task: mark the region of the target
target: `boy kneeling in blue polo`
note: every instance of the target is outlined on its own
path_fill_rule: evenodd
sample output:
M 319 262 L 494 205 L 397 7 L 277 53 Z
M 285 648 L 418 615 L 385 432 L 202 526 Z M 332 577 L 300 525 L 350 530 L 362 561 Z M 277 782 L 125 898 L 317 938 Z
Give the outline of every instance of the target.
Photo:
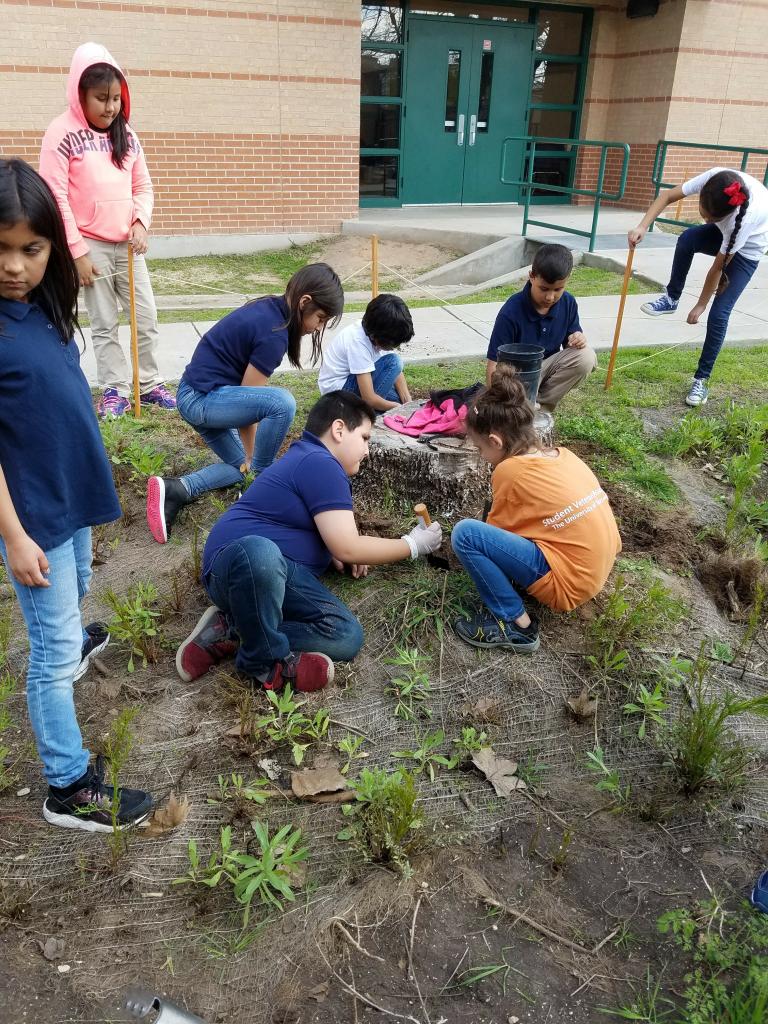
M 595 352 L 589 346 L 580 326 L 577 300 L 564 289 L 573 269 L 573 255 L 566 246 L 545 243 L 535 254 L 528 281 L 522 290 L 509 298 L 497 315 L 487 353 L 486 384 L 490 387 L 493 373 L 496 368 L 498 348 L 502 345 L 519 344 L 538 346 L 545 349 L 537 401 L 542 409 L 551 413 L 565 394 L 589 375 L 597 366 Z
M 334 661 L 351 661 L 363 644 L 363 629 L 353 614 L 318 578 L 333 564 L 339 572 L 348 564 L 355 579 L 367 574 L 369 565 L 391 563 L 436 551 L 443 535 L 440 525 L 419 526 L 398 540 L 360 535 L 355 522 L 350 480 L 366 456 L 375 412 L 361 397 L 343 390 L 324 395 L 310 411 L 304 433 L 281 458 L 260 473 L 241 498 L 224 513 L 211 530 L 204 551 L 202 579 L 205 590 L 216 606 L 207 610 L 177 652 L 176 663 L 180 678 L 189 682 L 235 651 L 238 671 L 268 689 L 280 690 L 287 683 L 300 692 L 320 689 L 334 679 Z

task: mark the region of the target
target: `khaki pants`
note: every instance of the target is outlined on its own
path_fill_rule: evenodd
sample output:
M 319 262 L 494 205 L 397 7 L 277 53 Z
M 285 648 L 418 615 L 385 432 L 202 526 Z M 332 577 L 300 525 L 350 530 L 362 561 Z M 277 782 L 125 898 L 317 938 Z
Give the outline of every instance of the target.
M 112 243 L 88 238 L 89 257 L 104 278 L 96 277 L 93 285 L 83 289 L 86 305 L 90 319 L 99 388 L 115 388 L 122 397 L 130 398 L 132 391 L 132 370 L 118 339 L 118 299 L 123 310 L 129 315 L 130 304 L 128 281 L 128 242 Z M 134 255 L 135 304 L 137 321 L 140 392 L 144 394 L 163 381 L 156 360 L 157 343 L 159 338 L 156 307 L 144 256 Z
M 587 377 L 597 366 L 596 354 L 589 346 L 582 349 L 566 347 L 543 361 L 541 376 L 537 400 L 544 411 L 552 412 L 565 394 Z

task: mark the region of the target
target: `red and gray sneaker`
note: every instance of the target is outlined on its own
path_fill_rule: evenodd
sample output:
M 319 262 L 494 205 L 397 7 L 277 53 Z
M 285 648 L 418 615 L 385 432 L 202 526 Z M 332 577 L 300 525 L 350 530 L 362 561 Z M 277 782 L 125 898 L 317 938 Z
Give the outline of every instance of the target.
M 146 509 L 147 522 L 153 537 L 158 543 L 165 544 L 170 534 L 172 525 L 181 509 L 193 500 L 186 488 L 179 478 L 153 476 L 148 479 Z
M 304 652 L 297 654 L 291 654 L 286 658 L 275 663 L 270 673 L 263 682 L 264 689 L 279 691 L 286 685 L 290 685 L 294 691 L 309 692 L 320 690 L 333 681 L 335 672 L 334 664 L 330 657 L 321 653 Z
M 106 417 L 118 418 L 122 416 L 131 409 L 131 404 L 128 398 L 122 396 L 113 388 L 106 388 L 103 393 L 97 405 L 97 413 L 100 418 L 108 418 Z
M 210 668 L 227 658 L 234 656 L 240 644 L 232 637 L 225 615 L 214 605 L 205 611 L 188 637 L 183 642 L 176 653 L 176 666 L 178 674 L 183 681 L 190 682 L 205 674 Z
M 49 823 L 63 828 L 84 830 L 90 832 L 113 832 L 112 810 L 115 790 L 104 782 L 103 760 L 99 755 L 94 766 L 90 766 L 84 776 L 69 786 L 61 789 L 49 786 L 49 794 L 43 805 L 43 816 Z M 131 789 L 117 788 L 116 826 L 120 830 L 140 824 L 148 818 L 153 806 L 152 796 L 144 791 Z
M 175 409 L 177 405 L 175 395 L 162 383 L 157 385 L 148 392 L 140 396 L 141 405 L 155 405 L 164 409 Z

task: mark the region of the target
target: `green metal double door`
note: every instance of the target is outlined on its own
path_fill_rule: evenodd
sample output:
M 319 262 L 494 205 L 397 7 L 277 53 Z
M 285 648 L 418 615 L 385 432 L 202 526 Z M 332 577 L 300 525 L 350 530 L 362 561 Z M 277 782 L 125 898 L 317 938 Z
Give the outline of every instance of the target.
M 516 202 L 520 198 L 516 187 L 501 184 L 501 179 L 519 179 L 524 157 L 524 143 L 504 143 L 505 138 L 526 133 L 533 58 L 534 27 L 525 23 L 495 23 L 413 16 L 408 18 L 407 67 L 403 129 L 403 163 L 402 200 L 404 204 L 466 204 Z

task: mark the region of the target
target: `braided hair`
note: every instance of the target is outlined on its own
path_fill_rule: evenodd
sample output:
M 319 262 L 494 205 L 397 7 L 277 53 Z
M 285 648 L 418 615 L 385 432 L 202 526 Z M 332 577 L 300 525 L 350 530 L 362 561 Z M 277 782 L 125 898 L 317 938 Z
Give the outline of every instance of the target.
M 717 295 L 722 294 L 730 284 L 725 268 L 736 238 L 749 205 L 750 195 L 743 178 L 735 172 L 725 169 L 715 174 L 705 183 L 700 194 L 700 204 L 707 213 L 716 220 L 720 220 L 728 216 L 738 206 L 738 212 L 728 242 L 724 258 L 723 268 L 717 289 Z

